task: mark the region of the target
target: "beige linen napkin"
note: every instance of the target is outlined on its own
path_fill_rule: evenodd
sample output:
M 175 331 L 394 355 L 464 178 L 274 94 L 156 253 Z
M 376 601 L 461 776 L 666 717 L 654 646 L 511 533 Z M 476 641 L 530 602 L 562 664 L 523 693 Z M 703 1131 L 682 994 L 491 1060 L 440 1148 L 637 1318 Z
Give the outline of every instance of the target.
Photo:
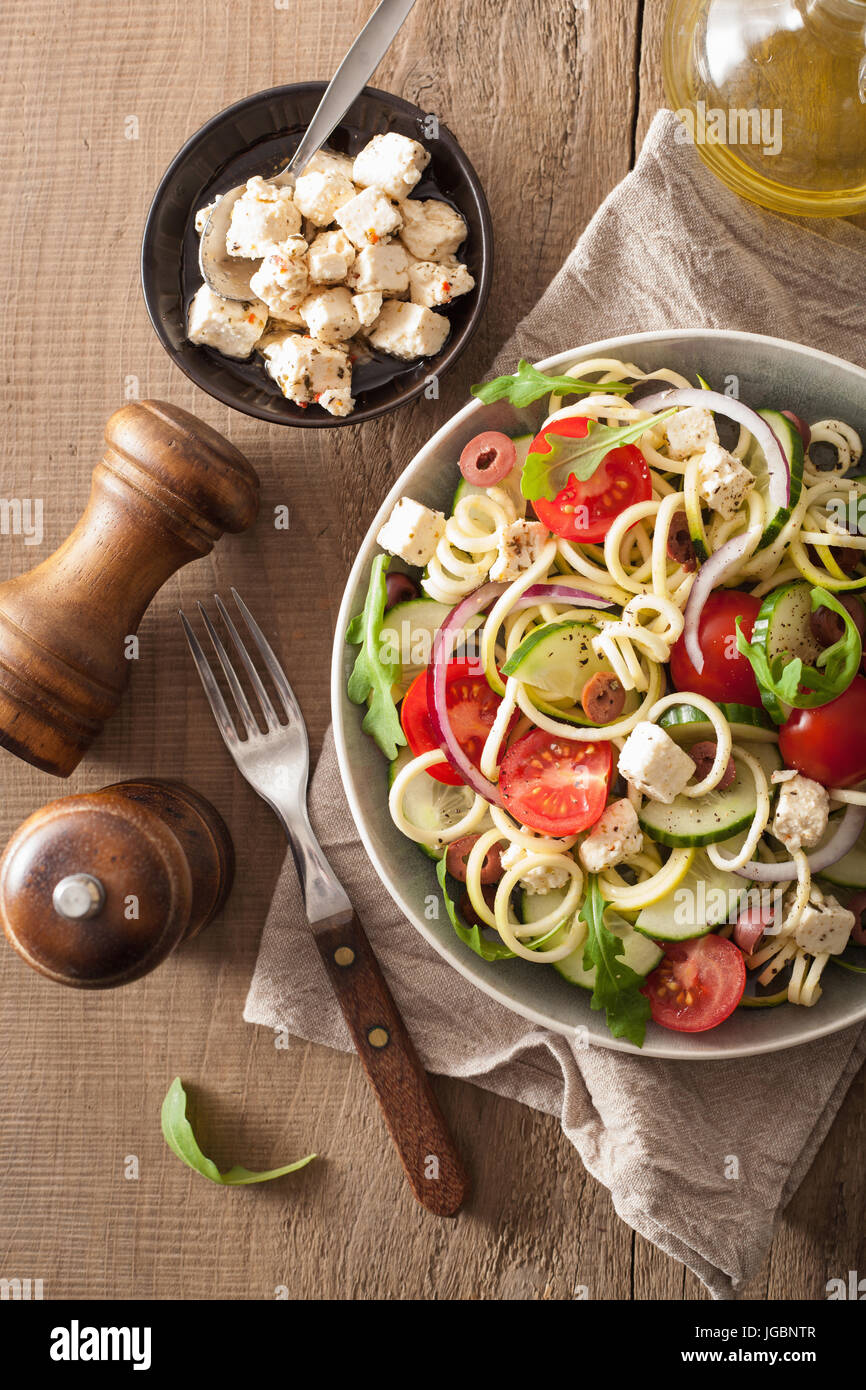
M 857 1070 L 866 1056 L 866 1027 L 858 1027 L 785 1053 L 726 1062 L 685 1063 L 637 1057 L 596 1047 L 579 1051 L 568 1039 L 533 1026 L 463 980 L 406 922 L 381 885 L 361 845 L 346 804 L 330 732 L 311 789 L 311 818 L 335 869 L 356 903 L 423 1061 L 432 1072 L 459 1077 L 558 1117 L 589 1172 L 610 1189 L 619 1216 L 695 1272 L 716 1298 L 728 1298 L 761 1267 L 776 1217 L 805 1175 Z M 490 374 L 513 370 L 520 356 L 536 361 L 574 344 L 640 330 L 701 326 L 755 331 L 809 343 L 860 363 L 866 361 L 859 290 L 866 281 L 866 236 L 846 223 L 784 221 L 740 201 L 714 180 L 692 148 L 675 142 L 676 118 L 662 111 L 652 125 L 635 170 L 605 201 L 537 307 L 519 327 Z M 351 1044 L 304 919 L 294 866 L 288 855 L 268 917 L 244 1017 L 348 1051 Z M 722 1155 L 739 1156 L 739 1181 L 726 1180 Z

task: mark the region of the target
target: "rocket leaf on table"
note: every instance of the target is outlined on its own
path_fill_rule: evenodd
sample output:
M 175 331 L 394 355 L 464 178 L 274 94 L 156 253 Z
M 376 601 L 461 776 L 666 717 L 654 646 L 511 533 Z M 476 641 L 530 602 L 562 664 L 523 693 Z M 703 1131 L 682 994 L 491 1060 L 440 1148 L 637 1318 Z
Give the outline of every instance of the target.
M 308 1164 L 317 1155 L 311 1154 L 291 1164 L 271 1170 L 255 1172 L 238 1165 L 222 1173 L 213 1162 L 202 1153 L 186 1113 L 187 1098 L 180 1077 L 176 1077 L 168 1091 L 162 1105 L 161 1120 L 163 1135 L 170 1149 L 184 1164 L 213 1182 L 222 1185 L 244 1185 L 268 1181 L 298 1170 Z
M 391 557 L 380 553 L 374 559 L 363 612 L 352 619 L 347 630 L 346 639 L 349 644 L 361 644 L 347 687 L 348 698 L 358 705 L 368 702 L 369 707 L 362 726 L 373 738 L 390 762 L 395 758 L 399 747 L 404 746 L 406 742 L 392 694 L 392 688 L 401 675 L 400 663 L 384 660 L 381 634 L 387 599 L 385 576 Z

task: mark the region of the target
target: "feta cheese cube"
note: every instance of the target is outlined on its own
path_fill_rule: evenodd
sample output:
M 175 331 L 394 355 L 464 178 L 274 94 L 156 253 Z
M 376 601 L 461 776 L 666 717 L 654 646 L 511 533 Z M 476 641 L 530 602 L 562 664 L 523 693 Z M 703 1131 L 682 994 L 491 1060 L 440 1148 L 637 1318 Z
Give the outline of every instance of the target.
M 389 519 L 378 533 L 377 542 L 382 548 L 410 565 L 422 568 L 428 564 L 445 532 L 445 518 L 443 514 L 427 507 L 408 497 L 403 497 L 397 503 Z
M 355 259 L 355 248 L 342 231 L 322 232 L 315 237 L 309 248 L 307 259 L 310 277 L 314 282 L 322 284 L 339 284 L 345 280 L 348 271 Z
M 449 334 L 450 326 L 448 319 L 422 306 L 391 299 L 386 303 L 369 333 L 369 340 L 374 347 L 400 359 L 409 360 L 438 353 Z
M 360 324 L 362 328 L 369 327 L 377 318 L 381 310 L 383 302 L 383 295 L 378 292 L 362 292 L 352 295 L 352 302 L 359 319 Z
M 351 413 L 354 408 L 355 401 L 351 394 L 350 385 L 339 389 L 327 390 L 319 395 L 317 403 L 328 412 L 335 416 L 345 416 Z
M 709 441 L 699 463 L 699 489 L 702 499 L 725 519 L 731 520 L 736 514 L 747 492 L 754 486 L 755 477 L 736 457 L 716 443 Z
M 349 290 L 343 286 L 317 289 L 302 301 L 299 311 L 313 337 L 323 342 L 334 343 L 350 338 L 358 331 L 360 324 Z
M 798 774 L 781 785 L 771 832 L 791 851 L 814 847 L 822 837 L 828 825 L 829 807 L 828 791 L 816 781 Z
M 355 197 L 354 184 L 343 174 L 333 169 L 304 172 L 296 181 L 294 196 L 296 206 L 304 216 L 317 226 L 326 226 L 333 222 L 339 209 Z
M 211 347 L 229 357 L 240 359 L 248 357 L 264 332 L 268 316 L 267 307 L 258 300 L 247 302 L 225 299 L 215 293 L 204 283 L 196 293 L 189 307 L 188 318 L 188 339 L 194 343 Z
M 546 894 L 565 885 L 569 881 L 570 875 L 567 869 L 557 866 L 536 865 L 528 869 L 518 882 L 529 895 Z M 501 865 L 506 871 L 518 865 L 520 860 L 528 856 L 521 846 L 512 842 L 501 853 Z
M 607 807 L 580 846 L 579 857 L 584 868 L 590 873 L 599 873 L 640 852 L 643 846 L 643 836 L 635 810 L 630 801 L 624 798 L 613 802 Z
M 711 443 L 718 443 L 718 436 L 714 420 L 710 411 L 702 407 L 691 407 L 680 411 L 666 422 L 666 432 L 670 457 L 677 459 L 685 459 Z
M 209 219 L 211 214 L 221 199 L 222 195 L 218 195 L 214 200 L 203 207 L 196 212 L 194 224 L 197 234 L 201 236 Z
M 409 268 L 410 299 L 414 302 L 431 308 L 449 303 L 455 298 L 473 289 L 476 282 L 466 267 L 458 262 L 451 266 L 429 261 L 413 261 Z
M 335 220 L 354 244 L 358 247 L 374 245 L 386 238 L 402 226 L 402 214 L 379 188 L 370 187 L 363 190 L 343 203 L 336 213 Z
M 267 370 L 277 382 L 284 397 L 298 404 L 305 405 L 316 401 L 327 392 L 345 392 L 351 389 L 351 367 L 346 353 L 338 348 L 295 333 L 287 333 L 281 338 L 276 338 L 263 348 Z
M 250 287 L 276 317 L 284 317 L 297 312 L 298 307 L 307 294 L 309 286 L 309 277 L 306 260 L 307 244 L 303 237 L 296 236 L 269 252 L 264 258 L 261 265 L 251 278 Z
M 258 175 L 248 181 L 244 192 L 233 206 L 226 241 L 228 254 L 243 258 L 258 259 L 300 231 L 301 218 L 289 188 L 270 183 Z
M 409 289 L 408 257 L 403 247 L 398 244 L 380 244 L 360 249 L 347 277 L 347 282 L 357 293 L 378 292 L 395 298 L 403 294 Z
M 354 162 L 352 157 L 326 149 L 321 149 L 306 164 L 301 172 L 305 175 L 314 172 L 337 172 L 351 182 Z
M 548 527 L 539 522 L 532 522 L 518 519 L 511 523 L 500 526 L 496 532 L 497 546 L 497 557 L 489 570 L 490 580 L 509 582 L 516 579 L 539 558 L 549 535 Z
M 455 253 L 467 234 L 467 227 L 462 215 L 446 203 L 436 199 L 416 200 L 410 199 L 401 205 L 403 224 L 400 234 L 400 239 L 410 252 L 420 260 L 437 262 L 447 255 Z
M 695 772 L 695 762 L 662 728 L 647 721 L 640 721 L 626 739 L 619 757 L 618 770 L 625 780 L 652 800 L 670 804 L 685 787 Z
M 392 198 L 399 200 L 405 199 L 420 179 L 422 171 L 430 161 L 430 156 L 420 143 L 396 132 L 390 132 L 373 137 L 355 159 L 352 177 L 355 183 L 362 187 L 375 186 L 381 189 Z
M 812 955 L 827 954 L 838 954 L 845 950 L 855 921 L 855 915 L 844 907 L 831 895 L 820 895 L 820 901 L 816 903 L 810 893 L 810 901 L 804 909 L 794 933 L 794 939 L 800 948 Z

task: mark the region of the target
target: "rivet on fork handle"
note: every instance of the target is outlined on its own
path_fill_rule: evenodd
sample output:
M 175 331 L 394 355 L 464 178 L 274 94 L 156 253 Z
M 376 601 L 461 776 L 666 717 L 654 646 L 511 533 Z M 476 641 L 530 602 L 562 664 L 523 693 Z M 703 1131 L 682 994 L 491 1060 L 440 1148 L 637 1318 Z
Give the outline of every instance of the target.
M 343 913 L 338 918 L 312 925 L 315 939 L 370 1084 L 376 1092 L 387 1125 L 416 1199 L 427 1209 L 440 1216 L 455 1216 L 468 1194 L 470 1181 L 455 1147 L 425 1071 L 422 1066 L 359 919 L 354 911 L 347 922 Z

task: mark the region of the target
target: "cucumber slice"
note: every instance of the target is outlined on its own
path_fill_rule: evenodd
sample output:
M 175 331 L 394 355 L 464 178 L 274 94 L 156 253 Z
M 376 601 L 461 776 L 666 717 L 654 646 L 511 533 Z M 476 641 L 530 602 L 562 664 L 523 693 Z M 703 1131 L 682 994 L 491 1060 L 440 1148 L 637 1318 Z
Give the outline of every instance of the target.
M 762 709 L 738 704 L 720 704 L 719 708 L 730 725 L 732 736 L 735 742 L 745 742 L 775 740 L 777 732 L 773 722 Z M 658 722 L 676 742 L 681 743 L 715 738 L 713 727 L 702 710 L 687 704 L 675 706 L 663 713 Z
M 697 500 L 688 492 L 685 501 L 685 512 L 690 536 L 698 562 L 702 563 L 709 558 L 710 548 L 703 522 L 703 516 L 699 497 Z
M 449 829 L 467 814 L 474 801 L 474 793 L 466 785 L 454 786 L 440 782 L 425 773 L 414 778 L 407 789 L 403 802 L 407 817 L 411 823 L 433 834 Z M 391 763 L 389 769 L 389 789 L 398 774 L 415 756 L 409 748 L 403 748 Z M 419 842 L 418 847 L 427 857 L 436 860 L 441 859 L 446 851 L 445 847 L 435 850 Z
M 682 796 L 677 797 L 668 805 L 658 802 L 646 801 L 638 814 L 642 828 L 657 842 L 674 847 L 701 846 L 725 840 L 748 828 L 755 814 L 756 804 L 754 781 L 751 772 L 735 750 L 733 755 L 736 773 L 733 783 L 724 790 L 714 789 L 698 800 Z M 768 742 L 755 744 L 750 751 L 761 763 L 768 775 L 773 771 L 782 767 L 782 760 L 775 745 Z
M 671 892 L 641 910 L 635 922 L 636 931 L 657 940 L 678 941 L 704 935 L 731 919 L 740 906 L 748 890 L 748 880 L 714 866 L 706 854 L 699 851 L 683 879 Z M 730 852 L 741 849 L 742 837 L 722 847 Z
M 644 936 L 638 934 L 626 919 L 609 909 L 606 915 L 606 925 L 624 940 L 623 960 L 635 973 L 644 976 L 651 972 L 662 958 L 663 951 Z M 522 891 L 519 897 L 519 914 L 525 925 L 548 914 L 558 902 L 564 901 L 567 889 L 557 889 L 545 894 L 532 894 Z M 588 972 L 583 965 L 584 946 L 580 946 L 577 950 L 554 964 L 554 969 L 569 982 L 587 990 L 594 989 L 597 970 L 594 965 Z M 550 949 L 563 939 L 568 928 L 565 924 L 545 942 L 545 949 Z
M 809 620 L 811 613 L 811 585 L 801 580 L 795 580 L 772 591 L 764 598 L 753 628 L 752 642 L 762 647 L 770 660 L 782 654 L 801 658 L 805 664 L 813 665 L 822 648 L 812 633 Z M 765 708 L 776 723 L 783 723 L 790 712 L 789 707 L 780 702 L 773 693 L 762 688 L 760 692 Z
M 769 473 L 763 451 L 753 441 L 744 461 L 756 478 L 756 487 L 765 503 L 765 512 L 769 517 L 756 550 L 760 550 L 775 540 L 788 520 L 800 497 L 803 479 L 804 453 L 802 439 L 794 424 L 778 411 L 764 408 L 757 413 L 769 424 L 779 441 L 786 455 L 790 472 L 790 495 L 788 504 L 779 508 L 770 516 L 769 492 Z
M 502 668 L 504 676 L 513 676 L 536 691 L 555 699 L 567 699 L 577 704 L 588 678 L 606 668 L 604 661 L 598 658 L 592 649 L 592 639 L 601 631 L 597 626 L 577 620 L 565 620 L 546 624 L 537 628 L 526 637 Z
M 428 665 L 432 655 L 433 641 L 436 632 L 450 612 L 451 608 L 428 597 L 421 597 L 396 604 L 385 613 L 380 639 L 387 644 L 402 667 L 401 677 L 392 692 L 396 702 L 402 699 L 413 679 Z M 464 630 L 468 633 L 482 625 L 484 614 L 479 614 L 469 619 Z
M 822 870 L 820 876 L 830 884 L 856 890 L 866 889 L 866 844 L 862 839 L 845 855 L 834 864 Z M 818 850 L 826 843 L 838 827 L 838 821 L 834 816 L 828 826 L 827 830 L 816 848 Z
M 603 727 L 588 719 L 578 704 L 585 684 L 595 673 L 611 669 L 608 663 L 592 650 L 592 640 L 600 630 L 596 625 L 576 620 L 564 620 L 539 626 L 525 638 L 502 668 L 503 675 L 512 676 L 527 685 L 530 696 L 541 710 L 565 721 L 587 727 Z M 639 697 L 635 691 L 627 692 L 624 716 L 636 708 Z M 564 711 L 548 702 L 567 699 L 574 707 Z
M 812 586 L 801 580 L 794 580 L 766 594 L 754 625 L 752 642 L 763 647 L 770 661 L 781 653 L 801 658 L 805 664 L 813 664 L 823 648 L 811 632 L 810 619 L 812 613 L 811 596 Z
M 521 473 L 531 443 L 534 436 L 529 433 L 513 437 L 517 458 L 516 462 L 509 475 L 498 485 L 506 491 L 514 502 L 520 516 L 525 515 L 526 501 L 521 492 Z M 477 495 L 487 495 L 487 489 L 470 483 L 461 476 L 454 494 L 452 505 L 452 513 L 461 499 L 466 496 Z

